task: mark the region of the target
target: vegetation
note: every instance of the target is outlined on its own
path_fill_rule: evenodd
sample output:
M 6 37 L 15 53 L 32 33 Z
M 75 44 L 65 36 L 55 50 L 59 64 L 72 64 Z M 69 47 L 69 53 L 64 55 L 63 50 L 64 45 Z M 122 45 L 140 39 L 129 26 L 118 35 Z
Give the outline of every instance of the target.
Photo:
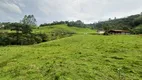
M 69 22 L 67 21 L 54 21 L 51 23 L 45 23 L 40 25 L 40 27 L 50 26 L 55 25 L 67 24 Z
M 101 21 L 97 23 L 91 24 L 93 25 L 95 29 L 101 29 L 102 30 L 103 28 L 103 31 L 105 27 L 106 28 L 110 30 L 111 29 L 115 29 L 128 30 L 133 33 L 134 30 L 135 32 L 135 28 L 140 25 L 142 25 L 142 14 L 135 14 L 137 15 L 132 15 L 125 18 L 115 19 L 117 18 L 111 19 L 110 19 L 107 21 Z M 140 33 L 136 32 L 138 33 L 136 34 L 142 34 Z
M 13 26 L 17 26 L 18 25 L 22 27 L 21 23 L 22 24 L 25 25 L 23 26 L 27 25 L 31 27 L 31 28 L 35 28 L 36 26 L 36 22 L 37 22 L 34 16 L 35 15 L 25 15 L 23 19 L 19 22 L 12 23 L 10 22 L 6 22 L 0 23 L 0 29 L 9 30 L 9 29 L 13 29 Z
M 4 45 L 2 46 L 9 45 L 29 45 L 39 43 L 44 42 L 48 40 L 48 36 L 45 34 L 23 34 L 19 33 L 21 34 L 9 33 L 1 33 L 0 36 L 0 45 Z
M 55 21 L 52 23 L 47 23 L 49 24 L 45 23 L 40 25 L 40 27 L 46 26 L 57 25 L 62 24 L 66 24 L 70 27 L 75 27 L 84 28 L 89 27 L 80 20 L 76 20 L 78 21 L 61 21 L 57 22 L 59 21 Z
M 33 33 L 30 32 L 31 28 L 25 26 L 29 26 L 27 25 L 23 26 L 25 25 L 17 23 L 14 24 L 13 25 L 17 24 L 16 25 L 12 30 L 15 30 L 16 32 L 17 33 L 12 32 L 14 33 L 3 32 L 5 33 L 0 33 L 0 45 L 29 45 L 39 43 L 48 41 L 57 39 L 71 36 L 74 34 L 75 34 L 75 32 L 69 31 L 63 28 L 55 28 L 49 31 L 48 28 L 47 26 L 47 30 L 48 30 L 47 32 L 46 29 L 43 29 L 43 32 L 41 32 L 42 30 L 42 28 L 36 29 L 35 28 Z M 67 27 L 66 25 L 65 27 Z
M 74 26 L 82 28 L 84 28 L 88 26 L 81 21 L 82 20 L 76 20 L 78 21 L 73 22 L 75 21 L 72 21 L 66 24 L 71 27 Z
M 55 29 L 47 33 L 48 32 L 40 33 L 42 32 L 38 33 L 32 33 L 32 26 L 36 26 L 36 20 L 33 15 L 25 15 L 23 19 L 20 23 L 10 23 L 6 24 L 10 27 L 6 28 L 4 27 L 6 26 L 1 27 L 2 31 L 4 29 L 9 30 L 7 29 L 11 29 L 11 31 L 16 31 L 14 32 L 5 32 L 1 31 L 0 36 L 0 44 L 1 46 L 10 45 L 29 45 L 39 43 L 48 41 L 57 39 L 70 36 L 75 33 L 73 32 L 72 32 L 62 29 Z M 1 24 L 0 26 L 2 26 Z M 39 31 L 39 28 L 38 29 Z
M 26 46 L 13 46 L 1 47 L 0 50 L 0 79 L 3 80 L 17 80 L 21 79 L 28 80 L 34 79 L 35 80 L 69 80 L 79 80 L 77 79 L 86 80 L 137 80 L 141 80 L 142 76 L 142 58 L 141 60 L 142 54 L 141 56 L 142 50 L 142 45 L 141 40 L 142 42 L 142 37 L 140 36 L 118 35 L 117 37 L 116 35 L 112 36 L 103 36 L 97 35 L 99 36 L 89 35 L 77 35 L 70 37 L 57 40 L 49 42 L 36 45 Z
M 65 24 L 59 24 L 61 25 L 56 25 L 46 26 L 40 27 L 36 29 L 33 29 L 33 33 L 48 33 L 53 31 L 57 29 L 62 30 L 68 31 L 69 32 L 78 34 L 91 33 L 95 33 L 96 31 L 97 30 L 92 30 L 88 28 L 84 28 L 74 27 L 76 26 L 72 27 L 74 26 L 70 27 L 69 27 Z
M 35 15 L 25 15 L 22 21 L 21 22 L 21 23 L 32 26 L 36 26 L 36 22 L 37 22 L 34 16 Z
M 140 25 L 138 26 L 132 30 L 132 33 L 137 34 L 142 34 L 142 25 Z
M 134 34 L 141 34 L 142 32 L 141 15 L 136 15 L 130 16 L 126 18 L 116 19 L 109 19 L 109 21 L 105 21 L 93 24 L 85 24 L 79 20 L 74 22 L 74 21 L 69 22 L 69 21 L 54 22 L 50 24 L 43 24 L 39 27 L 34 29 L 31 27 L 35 26 L 36 20 L 34 16 L 25 16 L 20 23 L 1 23 L 0 26 L 2 26 L 0 30 L 0 45 L 8 45 L 6 46 L 0 46 L 0 80 L 141 80 L 142 78 L 142 54 L 141 56 L 142 50 L 142 35 L 110 35 L 106 36 L 100 35 L 91 35 L 95 34 L 95 30 L 91 30 L 86 26 L 95 26 L 91 29 L 102 29 L 107 32 L 111 29 L 117 29 L 130 30 Z M 29 45 L 33 43 L 35 45 Z M 19 46 L 23 44 L 25 46 Z

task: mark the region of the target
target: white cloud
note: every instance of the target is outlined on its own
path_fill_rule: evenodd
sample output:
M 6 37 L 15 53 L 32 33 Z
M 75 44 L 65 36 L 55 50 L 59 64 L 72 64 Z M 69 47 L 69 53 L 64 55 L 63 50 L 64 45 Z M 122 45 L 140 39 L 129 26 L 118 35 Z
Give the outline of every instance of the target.
M 76 19 L 86 20 L 95 19 L 93 18 L 99 19 L 99 18 L 102 14 L 103 10 L 105 7 L 107 3 L 105 0 L 98 1 L 100 0 L 95 1 L 91 0 L 56 0 L 48 1 L 44 0 L 41 2 L 39 2 L 39 10 L 40 10 L 48 16 L 53 18 L 54 19 L 63 19 L 63 18 L 67 20 L 78 20 Z M 101 1 L 103 2 L 101 4 Z
M 41 23 L 54 21 L 59 20 L 78 20 L 78 19 L 82 20 L 86 22 L 92 22 L 100 20 L 105 20 L 109 18 L 119 17 L 123 17 L 128 16 L 134 14 L 140 13 L 142 10 L 142 4 L 141 6 L 142 0 L 1 0 L 0 3 L 0 9 L 1 17 L 5 13 L 8 15 L 12 15 L 10 14 L 13 13 L 12 17 L 17 17 L 17 19 L 21 18 L 26 14 L 34 14 L 37 19 L 38 22 Z M 22 14 L 19 16 L 15 16 L 18 14 Z M 3 11 L 3 14 L 2 13 Z
M 21 14 L 23 12 L 21 10 L 16 4 L 7 2 L 8 1 L 0 1 L 0 9 L 6 12 L 11 12 L 9 13 L 13 12 L 11 13 L 17 13 Z

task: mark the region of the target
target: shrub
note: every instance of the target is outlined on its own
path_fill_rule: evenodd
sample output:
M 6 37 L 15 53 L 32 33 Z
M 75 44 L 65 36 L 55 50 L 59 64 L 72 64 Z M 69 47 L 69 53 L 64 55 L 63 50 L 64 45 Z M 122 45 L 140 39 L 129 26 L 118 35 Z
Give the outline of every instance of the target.
M 42 40 L 42 42 L 44 42 L 48 41 L 48 37 L 45 33 L 43 34 L 42 35 L 41 33 L 37 35 L 40 36 Z
M 75 33 L 73 32 L 62 29 L 56 29 L 50 32 L 50 33 L 52 36 L 53 41 L 55 39 L 56 39 L 65 37 L 70 36 Z
M 140 25 L 130 31 L 132 34 L 142 34 L 142 25 Z
M 34 38 L 37 43 L 41 43 L 43 41 L 41 37 L 39 36 L 35 36 Z
M 43 42 L 47 41 L 47 39 L 48 39 L 46 34 L 18 34 L 18 37 L 16 33 L 1 33 L 0 36 L 0 45 L 4 45 L 2 46 L 9 45 L 29 45 Z
M 38 43 L 45 42 L 51 40 L 53 40 L 65 37 L 71 36 L 71 35 L 75 33 L 62 29 L 56 29 L 54 30 L 49 33 L 48 34 L 48 35 L 44 33 L 42 34 L 43 33 L 37 34 L 29 33 L 25 34 L 21 33 L 16 34 L 18 33 L 0 33 L 0 45 L 5 45 L 3 46 L 8 45 L 30 45 Z

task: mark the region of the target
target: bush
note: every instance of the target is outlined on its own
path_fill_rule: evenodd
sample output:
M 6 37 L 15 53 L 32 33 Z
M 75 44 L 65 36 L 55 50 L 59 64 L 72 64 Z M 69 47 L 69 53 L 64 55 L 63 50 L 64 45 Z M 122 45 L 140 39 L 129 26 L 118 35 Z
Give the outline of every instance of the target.
M 103 34 L 105 35 L 109 35 L 109 33 L 107 31 Z
M 15 33 L 1 33 L 0 36 L 0 45 L 4 45 L 2 46 L 9 45 L 29 45 L 43 42 L 47 41 L 47 39 L 48 39 L 46 34 L 18 34 L 18 35 Z
M 135 28 L 131 30 L 131 33 L 136 34 L 142 34 L 142 25 L 140 25 Z
M 51 38 L 53 40 L 65 37 L 71 36 L 71 35 L 75 33 L 73 32 L 72 32 L 62 29 L 56 29 L 50 32 Z
M 36 34 L 28 33 L 30 34 L 16 33 L 0 33 L 0 45 L 5 45 L 3 46 L 8 45 L 30 45 L 38 43 L 45 42 L 51 40 L 53 40 L 65 37 L 71 36 L 71 35 L 75 33 L 62 29 L 56 29 L 52 31 L 53 32 L 48 33 L 48 35 L 44 33 L 45 34 L 39 33 L 41 34 Z
M 40 34 L 42 33 L 38 34 L 38 37 L 39 35 L 42 40 L 42 42 L 44 42 L 48 41 L 48 36 L 45 34 Z
M 43 41 L 41 37 L 39 36 L 35 36 L 35 38 L 34 38 L 37 43 L 41 43 Z

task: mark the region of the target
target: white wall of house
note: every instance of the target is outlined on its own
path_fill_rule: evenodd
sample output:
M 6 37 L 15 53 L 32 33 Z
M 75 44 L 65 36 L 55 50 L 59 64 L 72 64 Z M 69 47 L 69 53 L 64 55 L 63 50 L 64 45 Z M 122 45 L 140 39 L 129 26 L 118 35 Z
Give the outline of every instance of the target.
M 104 34 L 106 32 L 104 31 L 97 31 L 97 34 Z

